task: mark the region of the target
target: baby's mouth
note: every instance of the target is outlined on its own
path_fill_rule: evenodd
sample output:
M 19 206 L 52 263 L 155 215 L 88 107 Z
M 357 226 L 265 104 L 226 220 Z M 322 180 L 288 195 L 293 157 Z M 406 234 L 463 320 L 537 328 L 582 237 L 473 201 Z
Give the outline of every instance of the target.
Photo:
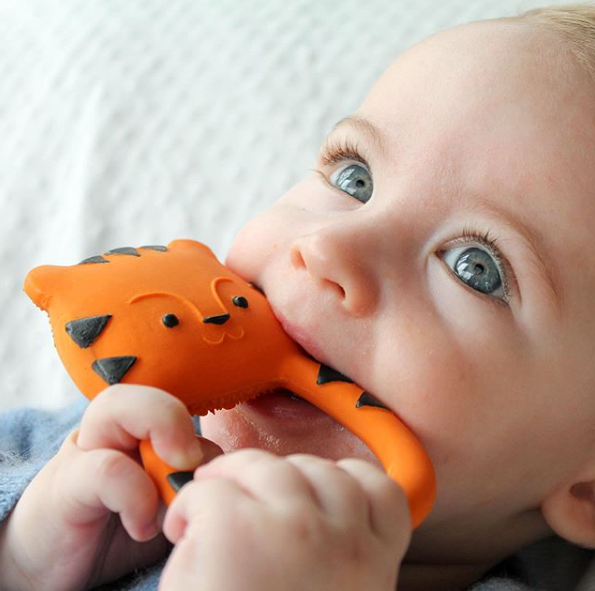
M 330 366 L 331 361 L 326 356 L 327 347 L 306 328 L 289 320 L 286 316 L 269 301 L 273 313 L 284 331 L 301 350 L 303 355 L 309 358 L 320 368 L 317 383 L 319 385 L 331 382 L 340 382 L 355 383 L 348 376 Z M 278 406 L 276 415 L 282 414 L 287 415 L 292 414 L 284 407 L 289 407 L 292 402 L 294 411 L 300 406 L 305 415 L 307 407 L 311 414 L 321 415 L 326 417 L 334 423 L 339 425 L 337 421 L 318 408 L 317 403 L 311 403 L 294 392 L 286 388 L 278 388 L 273 391 L 265 394 L 261 394 L 246 404 L 264 406 L 266 400 L 269 410 L 273 409 L 272 403 L 276 402 Z M 373 395 L 362 388 L 360 398 L 357 402 L 357 407 L 364 406 L 374 406 L 389 409 L 384 403 Z M 266 295 L 261 287 L 253 283 L 251 285 Z M 282 400 L 286 401 L 282 405 Z
M 293 392 L 289 390 L 285 389 L 281 389 L 276 393 L 287 396 L 291 399 L 298 401 L 302 401 L 308 404 L 311 404 Z
M 286 396 L 294 400 L 305 402 L 308 404 L 311 404 L 306 400 L 305 400 L 300 396 L 290 390 L 286 388 L 276 388 L 271 392 L 266 392 L 262 393 L 266 396 L 266 394 L 273 394 L 281 396 Z
M 278 387 L 268 391 L 266 391 L 259 395 L 258 397 L 268 396 L 275 397 L 287 398 L 293 401 L 311 405 L 311 403 L 306 400 L 287 388 L 282 387 Z
M 344 457 L 359 457 L 379 465 L 379 461 L 368 446 L 336 420 L 290 390 L 279 388 L 263 394 L 234 408 L 251 426 L 242 442 L 243 446 L 262 447 L 280 455 L 286 455 L 296 453 L 306 453 L 337 460 Z
M 303 421 L 322 420 L 335 421 L 312 404 L 290 390 L 283 388 L 277 388 L 273 390 L 263 393 L 247 402 L 242 405 L 250 413 L 255 412 L 263 418 L 273 419 L 285 421 Z

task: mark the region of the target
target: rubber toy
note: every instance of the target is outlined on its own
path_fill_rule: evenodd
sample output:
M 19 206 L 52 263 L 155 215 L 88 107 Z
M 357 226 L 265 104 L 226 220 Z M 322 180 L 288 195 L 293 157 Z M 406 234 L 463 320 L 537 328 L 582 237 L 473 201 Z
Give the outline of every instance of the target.
M 23 288 L 36 305 L 48 313 L 59 357 L 80 391 L 90 400 L 109 385 L 121 382 L 149 385 L 163 389 L 182 400 L 191 414 L 203 415 L 217 409 L 230 408 L 257 395 L 277 389 L 287 389 L 321 409 L 359 437 L 375 453 L 389 475 L 401 485 L 408 498 L 413 524 L 418 526 L 431 509 L 435 494 L 435 476 L 429 457 L 416 437 L 393 412 L 342 374 L 313 360 L 282 330 L 263 293 L 221 264 L 207 246 L 192 240 L 175 240 L 167 246 L 120 247 L 71 266 L 40 266 L 28 273 Z M 170 503 L 179 488 L 192 479 L 192 472 L 178 472 L 160 460 L 147 440 L 140 443 L 141 457 L 146 471 L 153 478 L 164 502 Z

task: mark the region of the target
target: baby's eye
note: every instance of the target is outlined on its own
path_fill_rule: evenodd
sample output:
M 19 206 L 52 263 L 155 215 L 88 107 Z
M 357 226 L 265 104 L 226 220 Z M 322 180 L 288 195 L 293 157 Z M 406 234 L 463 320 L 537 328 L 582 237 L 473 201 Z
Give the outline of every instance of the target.
M 362 203 L 366 203 L 372 197 L 373 189 L 373 181 L 370 172 L 363 166 L 359 164 L 352 164 L 339 169 L 330 176 L 330 182 L 338 188 L 357 199 Z
M 506 295 L 499 265 L 492 255 L 485 250 L 476 246 L 465 246 L 442 251 L 442 258 L 460 280 L 473 289 L 483 293 L 506 301 Z

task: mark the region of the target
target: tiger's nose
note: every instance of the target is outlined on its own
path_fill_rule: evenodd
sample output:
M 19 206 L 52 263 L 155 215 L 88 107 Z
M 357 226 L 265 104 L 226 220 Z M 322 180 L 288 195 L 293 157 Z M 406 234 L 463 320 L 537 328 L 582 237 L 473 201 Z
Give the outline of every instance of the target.
M 220 315 L 211 316 L 203 318 L 203 323 L 211 324 L 222 325 L 227 322 L 230 318 L 230 314 L 222 314 Z

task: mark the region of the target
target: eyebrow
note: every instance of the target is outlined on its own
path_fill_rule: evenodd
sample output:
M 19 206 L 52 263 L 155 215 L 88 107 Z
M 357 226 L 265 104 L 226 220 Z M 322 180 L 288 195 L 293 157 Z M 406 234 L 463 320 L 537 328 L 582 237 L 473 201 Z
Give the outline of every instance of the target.
M 546 264 L 540 254 L 541 248 L 540 243 L 535 234 L 525 224 L 508 212 L 496 206 L 491 202 L 476 195 L 475 201 L 470 202 L 475 209 L 486 212 L 499 220 L 501 224 L 521 237 L 526 249 L 531 255 L 531 269 L 540 280 L 546 299 L 558 313 L 561 305 L 560 293 L 555 284 L 551 271 L 551 265 Z M 388 151 L 387 142 L 384 134 L 373 122 L 361 115 L 353 114 L 338 121 L 333 127 L 328 137 L 344 127 L 350 128 L 355 132 L 364 136 L 374 148 L 381 153 L 383 157 L 388 158 Z

